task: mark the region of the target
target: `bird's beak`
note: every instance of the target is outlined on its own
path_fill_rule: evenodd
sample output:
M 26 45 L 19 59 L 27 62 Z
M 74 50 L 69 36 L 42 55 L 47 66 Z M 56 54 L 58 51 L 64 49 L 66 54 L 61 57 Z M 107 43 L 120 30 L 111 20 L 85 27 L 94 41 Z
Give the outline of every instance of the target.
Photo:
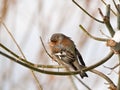
M 50 47 L 54 46 L 54 43 L 53 42 L 48 42 L 49 46 L 52 46 Z

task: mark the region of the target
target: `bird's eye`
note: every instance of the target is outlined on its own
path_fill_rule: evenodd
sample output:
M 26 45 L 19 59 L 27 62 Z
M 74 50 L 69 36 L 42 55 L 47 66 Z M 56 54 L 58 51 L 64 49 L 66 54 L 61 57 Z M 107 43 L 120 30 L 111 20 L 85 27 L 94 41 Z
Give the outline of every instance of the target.
M 51 42 L 56 42 L 57 40 L 55 38 L 51 38 Z
M 55 40 L 51 40 L 51 42 L 58 42 Z

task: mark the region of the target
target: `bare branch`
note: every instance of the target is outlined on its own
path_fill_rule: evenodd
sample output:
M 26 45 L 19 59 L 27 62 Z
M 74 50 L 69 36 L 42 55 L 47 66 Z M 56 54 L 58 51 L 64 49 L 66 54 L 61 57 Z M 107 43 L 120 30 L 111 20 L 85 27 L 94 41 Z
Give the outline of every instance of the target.
M 83 30 L 81 31 L 86 32 L 84 33 L 93 39 L 99 41 L 104 41 L 104 42 L 108 40 L 109 39 L 100 38 L 92 36 L 88 31 L 87 33 L 87 30 L 81 25 L 78 26 Z
M 110 59 L 114 54 L 113 50 L 112 52 L 111 50 L 108 55 L 104 58 L 95 64 L 83 69 L 83 71 L 88 71 L 97 67 L 101 65 Z
M 120 65 L 119 67 L 118 78 L 117 90 L 120 90 Z M 119 64 L 120 62 L 120 54 L 118 55 L 119 59 Z
M 43 70 L 39 69 L 33 66 L 23 62 L 24 61 L 19 61 L 19 60 L 12 57 L 11 56 L 4 53 L 0 51 L 0 54 L 10 59 L 11 60 L 16 62 L 28 68 L 38 72 L 47 74 L 56 75 L 72 75 L 80 73 L 80 71 L 78 72 L 79 71 L 67 72 L 58 72 Z M 107 76 L 100 72 L 95 70 L 89 70 L 92 72 L 100 76 L 106 80 L 106 82 L 107 80 L 110 85 L 115 87 L 114 83 L 110 80 Z
M 110 86 L 108 87 L 111 88 L 109 87 L 114 88 L 109 90 L 116 90 L 117 87 L 116 86 L 111 79 L 101 72 L 94 69 L 95 70 L 91 69 L 93 70 L 89 70 L 92 72 L 103 78 L 108 82 Z
M 120 12 L 115 1 L 116 0 L 112 0 L 117 11 L 118 12 L 120 13 Z
M 108 4 L 104 1 L 106 0 L 101 0 L 103 4 L 107 6 Z M 118 15 L 111 9 L 112 13 L 116 16 Z
M 81 80 L 79 80 L 81 79 L 76 76 L 74 76 L 77 80 L 85 86 L 88 90 L 93 90 Z
M 95 17 L 91 15 L 83 8 L 74 0 L 71 1 L 78 6 L 83 12 L 96 21 L 101 23 L 105 23 L 104 22 L 95 18 Z
M 48 56 L 52 59 L 54 59 L 48 52 L 46 48 L 45 47 L 45 46 L 41 37 L 40 38 L 41 42 L 44 49 Z
M 25 56 L 17 42 L 12 34 L 9 30 L 4 22 L 2 22 L 2 26 L 3 25 L 5 29 L 8 33 L 16 45 L 18 49 L 22 55 L 24 59 L 24 60 L 28 61 L 27 60 Z M 36 84 L 37 84 L 39 89 L 42 90 L 43 90 L 42 86 L 36 76 L 34 72 L 32 70 L 31 72 L 36 82 Z
M 102 9 L 98 9 L 100 13 L 100 14 L 102 17 L 105 24 L 111 35 L 113 38 L 113 36 L 115 32 L 111 24 L 110 23 L 110 5 L 107 5 L 106 8 L 107 8 L 106 11 L 106 15 L 104 16 L 101 10 Z
M 117 5 L 119 11 L 117 13 L 117 27 L 119 31 L 120 29 L 120 4 Z

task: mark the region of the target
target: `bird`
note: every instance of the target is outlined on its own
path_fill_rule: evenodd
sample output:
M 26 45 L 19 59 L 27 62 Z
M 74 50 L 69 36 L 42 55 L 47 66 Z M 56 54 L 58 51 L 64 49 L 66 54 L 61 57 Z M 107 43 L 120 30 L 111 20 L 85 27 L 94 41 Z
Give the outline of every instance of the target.
M 72 39 L 71 41 L 71 38 L 61 33 L 56 33 L 52 35 L 49 42 L 49 46 L 51 51 L 51 55 L 54 57 L 59 58 L 60 62 L 58 61 L 56 62 L 61 63 L 62 61 L 62 65 L 64 63 L 70 67 L 74 70 L 77 71 L 77 70 L 81 70 L 80 75 L 81 78 L 88 77 L 87 73 L 82 71 L 82 69 L 86 67 L 86 66 L 81 55 L 75 45 L 73 41 Z

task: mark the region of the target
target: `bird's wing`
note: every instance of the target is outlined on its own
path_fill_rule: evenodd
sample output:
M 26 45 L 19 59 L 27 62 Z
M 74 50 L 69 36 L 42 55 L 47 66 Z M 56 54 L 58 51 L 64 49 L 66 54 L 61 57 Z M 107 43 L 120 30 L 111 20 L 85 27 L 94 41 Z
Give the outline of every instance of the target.
M 74 55 L 69 51 L 65 49 L 62 49 L 61 52 L 57 53 L 54 54 L 58 57 L 59 57 L 59 59 L 66 63 L 70 63 L 76 60 L 74 59 L 76 58 L 75 55 Z
M 75 50 L 75 51 L 78 59 L 83 66 L 85 66 L 85 64 L 81 55 L 77 49 L 76 47 Z

